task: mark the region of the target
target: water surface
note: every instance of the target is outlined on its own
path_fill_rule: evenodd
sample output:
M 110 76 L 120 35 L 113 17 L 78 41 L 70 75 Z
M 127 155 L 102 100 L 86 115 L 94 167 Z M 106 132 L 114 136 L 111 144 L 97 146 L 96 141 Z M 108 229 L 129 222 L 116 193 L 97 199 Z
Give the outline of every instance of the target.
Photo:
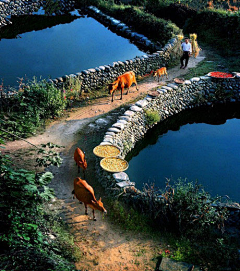
M 85 69 L 92 68 L 102 65 L 108 65 L 115 61 L 131 59 L 144 54 L 134 45 L 129 42 L 129 40 L 123 38 L 112 32 L 92 18 L 86 17 L 82 17 L 75 20 L 70 23 L 57 25 L 53 27 L 37 31 L 33 31 L 19 35 L 17 39 L 2 39 L 0 42 L 0 79 L 3 78 L 5 85 L 16 85 L 17 77 L 26 77 L 31 79 L 34 76 L 45 78 L 54 78 L 68 74 L 79 72 Z
M 127 172 L 131 180 L 135 182 L 138 188 L 142 189 L 144 183 L 150 182 L 155 184 L 162 189 L 165 187 L 166 179 L 177 180 L 179 177 L 188 179 L 188 181 L 198 181 L 212 196 L 221 195 L 229 195 L 233 200 L 240 201 L 240 130 L 239 109 L 232 105 L 230 109 L 224 106 L 218 108 L 212 109 L 197 110 L 179 114 L 179 116 L 173 117 L 164 123 L 159 124 L 156 128 L 149 132 L 143 140 L 138 143 L 136 149 L 127 158 L 129 160 L 129 168 Z

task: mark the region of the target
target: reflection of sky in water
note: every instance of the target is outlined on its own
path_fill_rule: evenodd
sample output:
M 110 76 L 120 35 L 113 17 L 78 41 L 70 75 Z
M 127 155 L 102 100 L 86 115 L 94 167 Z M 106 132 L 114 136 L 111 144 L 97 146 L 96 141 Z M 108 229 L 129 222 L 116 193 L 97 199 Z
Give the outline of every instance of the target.
M 161 135 L 155 145 L 149 145 L 145 148 L 135 157 L 133 157 L 129 163 L 129 168 L 126 173 L 128 173 L 131 181 L 136 182 L 136 186 L 141 189 L 144 183 L 149 181 L 155 183 L 159 187 L 163 189 L 167 178 L 172 178 L 176 181 L 179 177 L 186 178 L 190 181 L 194 181 L 198 179 L 199 183 L 203 185 L 207 191 L 214 195 L 227 195 L 236 200 L 240 201 L 240 132 L 239 119 L 232 119 L 221 125 L 212 125 L 200 123 L 196 124 L 188 124 L 181 127 L 179 131 L 168 131 L 167 134 Z
M 23 77 L 26 73 L 29 79 L 35 75 L 54 78 L 67 74 L 79 72 L 85 69 L 92 68 L 102 65 L 108 65 L 115 61 L 131 59 L 139 55 L 145 54 L 137 49 L 137 47 L 129 42 L 128 40 L 118 36 L 93 19 L 91 18 L 80 18 L 68 24 L 64 24 L 38 31 L 33 31 L 28 33 L 20 34 L 22 38 L 9 40 L 5 39 L 1 40 L 0 45 L 0 57 L 1 61 L 0 72 L 0 78 L 4 78 L 5 84 L 14 84 L 17 77 Z

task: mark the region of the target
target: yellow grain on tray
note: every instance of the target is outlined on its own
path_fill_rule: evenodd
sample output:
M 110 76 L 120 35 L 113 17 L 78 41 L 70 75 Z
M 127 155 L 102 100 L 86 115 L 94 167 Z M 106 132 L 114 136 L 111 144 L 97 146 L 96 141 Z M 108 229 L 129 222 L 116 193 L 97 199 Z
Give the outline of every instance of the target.
M 111 172 L 120 172 L 126 170 L 128 167 L 128 162 L 122 159 L 113 157 L 108 157 L 110 158 L 105 158 L 101 160 L 100 164 L 104 170 Z
M 115 157 L 120 154 L 120 150 L 115 146 L 111 145 L 98 145 L 100 146 L 95 147 L 93 151 L 95 155 L 96 155 L 100 157 Z

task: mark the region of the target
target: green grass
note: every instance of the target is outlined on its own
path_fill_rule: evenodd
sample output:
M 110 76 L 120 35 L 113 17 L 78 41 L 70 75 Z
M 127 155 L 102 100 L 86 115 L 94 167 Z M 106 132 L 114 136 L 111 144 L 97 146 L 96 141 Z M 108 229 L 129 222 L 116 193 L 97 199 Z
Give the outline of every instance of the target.
M 203 44 L 202 46 L 206 56 L 204 60 L 198 63 L 196 67 L 188 69 L 188 73 L 184 76 L 185 79 L 189 79 L 193 77 L 199 76 L 203 76 L 212 71 L 218 71 L 229 72 L 238 71 L 240 68 L 240 59 L 235 57 L 231 56 L 225 58 L 220 54 L 218 50 L 213 50 L 209 45 Z

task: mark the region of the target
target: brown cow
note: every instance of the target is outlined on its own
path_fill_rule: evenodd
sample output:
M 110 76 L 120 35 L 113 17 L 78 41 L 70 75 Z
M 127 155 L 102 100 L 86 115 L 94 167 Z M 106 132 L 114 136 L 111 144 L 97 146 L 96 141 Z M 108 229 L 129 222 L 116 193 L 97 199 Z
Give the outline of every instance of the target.
M 87 161 L 86 161 L 84 152 L 79 148 L 77 147 L 74 153 L 74 159 L 76 163 L 76 164 L 78 167 L 78 173 L 80 173 L 80 167 L 82 168 L 84 173 L 84 178 L 85 176 L 85 171 L 87 168 Z
M 166 75 L 167 79 L 168 77 L 167 71 L 166 67 L 163 67 L 161 68 L 156 71 L 154 71 L 153 76 L 154 77 L 158 77 L 158 83 L 160 81 L 160 77 Z
M 109 94 L 112 94 L 112 101 L 113 103 L 114 95 L 115 90 L 121 90 L 121 98 L 119 99 L 122 99 L 122 95 L 123 95 L 124 88 L 126 88 L 128 89 L 126 95 L 128 94 L 129 90 L 129 89 L 134 82 L 136 86 L 137 91 L 138 89 L 137 84 L 135 76 L 135 73 L 132 71 L 131 71 L 124 73 L 125 74 L 119 76 L 116 81 L 112 82 L 114 83 L 109 84 Z
M 96 221 L 95 215 L 94 212 L 96 210 L 98 210 L 102 212 L 107 213 L 106 209 L 104 207 L 102 202 L 101 201 L 101 197 L 98 202 L 95 197 L 93 188 L 84 180 L 82 180 L 82 179 L 78 177 L 74 179 L 74 189 L 72 192 L 74 195 L 79 201 L 84 203 L 85 207 L 85 213 L 87 216 L 87 206 L 88 206 L 93 209 L 93 220 Z

